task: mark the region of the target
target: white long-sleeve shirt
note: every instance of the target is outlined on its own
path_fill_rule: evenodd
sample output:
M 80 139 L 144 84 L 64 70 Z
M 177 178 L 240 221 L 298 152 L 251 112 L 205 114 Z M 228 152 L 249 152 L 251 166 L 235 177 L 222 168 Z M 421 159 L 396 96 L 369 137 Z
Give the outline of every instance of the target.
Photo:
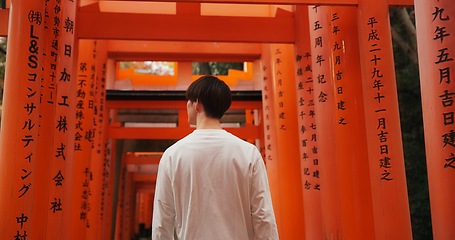
M 152 240 L 168 240 L 175 239 L 192 240 L 244 240 L 256 238 L 257 240 L 268 239 L 273 240 L 278 239 L 277 227 L 271 200 L 266 170 L 261 155 L 255 146 L 238 138 L 224 130 L 208 129 L 197 129 L 167 149 L 164 153 L 159 164 L 156 186 L 153 213 Z

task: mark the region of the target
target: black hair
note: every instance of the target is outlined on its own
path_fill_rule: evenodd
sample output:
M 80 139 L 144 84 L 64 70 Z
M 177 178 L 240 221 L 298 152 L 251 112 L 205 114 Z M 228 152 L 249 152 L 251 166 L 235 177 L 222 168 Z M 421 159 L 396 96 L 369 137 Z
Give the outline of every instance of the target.
M 230 89 L 225 82 L 214 76 L 207 75 L 199 78 L 191 84 L 188 88 L 186 92 L 186 98 L 192 102 L 199 101 L 203 105 L 205 113 L 208 117 L 214 118 L 221 119 L 224 114 L 229 108 L 232 101 L 232 97 Z

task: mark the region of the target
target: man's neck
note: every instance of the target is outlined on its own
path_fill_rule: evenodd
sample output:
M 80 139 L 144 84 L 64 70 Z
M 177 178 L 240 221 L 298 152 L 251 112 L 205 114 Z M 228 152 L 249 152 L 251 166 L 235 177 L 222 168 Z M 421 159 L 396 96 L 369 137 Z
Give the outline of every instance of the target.
M 206 117 L 207 116 L 200 116 L 199 118 L 198 116 L 196 128 L 199 129 L 222 129 L 219 119 Z

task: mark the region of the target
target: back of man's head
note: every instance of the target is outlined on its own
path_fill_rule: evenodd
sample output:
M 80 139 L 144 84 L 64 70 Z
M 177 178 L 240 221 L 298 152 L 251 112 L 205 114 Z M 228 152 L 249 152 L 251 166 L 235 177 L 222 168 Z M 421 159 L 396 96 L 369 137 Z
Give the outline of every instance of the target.
M 204 110 L 207 117 L 215 118 L 220 119 L 229 108 L 231 104 L 231 93 L 230 89 L 225 82 L 221 80 L 214 76 L 203 76 L 192 83 L 188 88 L 186 92 L 186 98 L 192 102 L 198 101 L 204 106 Z

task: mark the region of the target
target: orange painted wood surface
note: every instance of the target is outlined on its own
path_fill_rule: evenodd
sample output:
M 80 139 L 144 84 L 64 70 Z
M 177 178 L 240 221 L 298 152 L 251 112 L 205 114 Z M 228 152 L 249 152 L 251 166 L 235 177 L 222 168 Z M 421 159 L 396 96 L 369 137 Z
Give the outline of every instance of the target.
M 157 175 L 155 174 L 138 173 L 134 173 L 132 177 L 133 181 L 138 182 L 144 182 L 155 183 L 156 181 Z
M 162 154 L 162 152 L 155 152 L 157 153 L 149 152 L 129 152 L 125 154 L 125 158 L 126 164 L 159 164 Z
M 401 132 L 393 54 L 387 1 L 383 0 L 376 1 L 360 1 L 358 11 L 359 39 L 363 85 L 363 91 L 365 106 L 366 135 L 368 147 L 371 185 L 376 236 L 376 240 L 389 239 L 412 239 L 404 161 Z
M 141 109 L 179 109 L 179 118 L 183 119 L 180 120 L 178 126 L 170 128 L 168 127 L 126 127 L 115 124 L 111 124 L 107 133 L 108 138 L 117 139 L 179 139 L 185 136 L 195 129 L 191 127 L 186 123 L 186 108 L 185 101 L 119 101 L 107 101 L 106 104 L 107 109 L 126 109 L 130 108 Z M 226 130 L 244 139 L 260 139 L 260 125 L 249 124 L 245 124 L 245 126 L 239 127 L 225 127 Z M 233 101 L 230 109 L 259 109 L 263 106 L 261 102 L 253 101 Z
M 48 123 L 54 123 L 56 103 L 54 99 L 56 92 L 55 79 L 56 81 L 56 67 L 52 70 L 52 66 L 57 66 L 57 59 L 50 55 L 57 52 L 51 47 L 54 40 L 58 41 L 59 36 L 53 35 L 51 30 L 54 26 L 49 19 L 53 19 L 56 15 L 53 10 L 43 22 L 44 30 L 41 38 L 43 44 L 41 49 L 43 52 L 41 70 L 42 70 L 40 92 L 40 105 L 39 109 L 41 122 L 38 126 L 38 133 L 39 139 L 37 143 L 37 154 L 36 161 L 38 163 L 33 174 L 37 177 L 34 186 L 40 190 L 34 192 L 33 206 L 33 211 L 31 219 L 47 219 L 49 213 L 56 213 L 61 216 L 61 199 L 55 190 L 51 185 L 53 181 L 51 175 L 51 168 L 53 161 L 54 148 L 53 143 L 54 136 L 64 129 L 65 125 L 53 124 L 45 124 Z M 47 236 L 47 221 L 36 221 L 33 225 L 32 233 L 36 236 Z M 52 10 L 55 5 L 55 1 L 49 1 L 45 6 L 45 12 L 49 12 L 52 4 Z M 54 233 L 61 235 L 61 228 L 53 230 Z M 48 198 L 51 194 L 55 199 Z
M 36 185 L 40 186 L 37 181 L 41 181 L 40 174 L 34 175 L 42 169 L 39 165 L 37 147 L 40 140 L 38 129 L 41 123 L 39 118 L 42 69 L 43 60 L 42 51 L 44 40 L 44 25 L 41 17 L 44 11 L 44 1 L 15 1 L 11 10 L 9 22 L 10 26 L 8 50 L 13 53 L 6 56 L 8 63 L 6 67 L 2 113 L 2 128 L 0 134 L 0 215 L 0 239 L 40 238 L 34 231 L 35 224 L 39 225 L 41 220 L 33 218 L 41 213 L 33 215 L 33 200 L 39 190 Z M 32 16 L 25 20 L 23 16 Z
M 126 195 L 127 197 L 127 187 L 130 182 L 128 182 L 128 174 L 125 162 L 123 157 L 121 161 L 120 172 L 120 176 L 115 176 L 119 178 L 118 193 L 118 198 L 117 203 L 115 207 L 117 209 L 113 212 L 116 214 L 115 221 L 116 221 L 114 230 L 115 232 L 114 239 L 122 240 L 128 238 L 125 228 L 126 228 L 125 223 L 125 218 L 129 217 L 125 215 L 125 203 L 127 200 Z M 139 201 L 138 195 L 135 200 Z
M 370 181 L 370 174 L 368 160 L 368 151 L 366 140 L 365 120 L 362 87 L 362 80 L 359 51 L 357 24 L 357 8 L 353 7 L 337 6 L 339 7 L 330 7 L 329 18 L 330 23 L 328 47 L 331 51 L 331 60 L 332 78 L 334 89 L 333 95 L 336 107 L 334 115 L 335 121 L 335 149 L 339 180 L 341 213 L 342 239 L 375 239 L 375 234 Z
M 323 240 L 321 200 L 321 191 L 320 178 L 321 174 L 319 164 L 318 147 L 316 130 L 311 126 L 316 126 L 315 117 L 313 86 L 314 83 L 312 74 L 311 51 L 311 40 L 309 34 L 310 27 L 309 23 L 308 6 L 296 6 L 296 29 L 295 58 L 295 66 L 297 101 L 297 112 L 299 139 L 300 158 L 301 166 L 303 194 L 303 203 L 305 219 L 305 239 L 319 240 Z
M 129 202 L 128 212 L 129 216 L 127 216 L 131 219 L 129 222 L 130 226 L 129 227 L 129 234 L 130 238 L 134 237 L 137 232 L 136 229 L 135 213 L 137 204 L 136 199 L 137 195 L 136 194 L 138 191 L 136 182 L 132 182 L 131 185 L 132 186 L 131 191 Z M 152 210 L 151 208 L 146 210 L 151 212 L 150 213 L 153 211 Z M 148 193 L 149 195 L 149 192 L 145 192 Z
M 130 60 L 138 61 L 139 60 L 172 61 L 230 61 L 253 61 L 260 58 L 261 51 L 261 45 L 257 43 L 225 43 L 221 42 L 217 43 L 209 42 L 192 42 L 156 41 L 137 41 L 115 40 L 108 40 L 108 53 L 110 58 L 123 61 Z
M 101 65 L 99 69 L 99 77 L 97 82 L 97 86 L 100 92 L 100 96 L 98 106 L 98 112 L 97 123 L 99 126 L 96 135 L 101 138 L 99 141 L 99 146 L 95 146 L 97 152 L 99 152 L 102 163 L 101 172 L 101 180 L 100 185 L 101 185 L 100 208 L 100 216 L 101 226 L 100 233 L 101 239 L 107 239 L 106 233 L 106 229 L 110 227 L 111 220 L 108 216 L 108 214 L 111 210 L 106 207 L 108 201 L 109 201 L 106 197 L 109 192 L 109 177 L 110 173 L 111 159 L 109 153 L 109 144 L 111 140 L 107 138 L 107 133 L 109 118 L 109 113 L 106 107 L 106 97 L 107 75 L 107 60 L 105 59 L 104 62 L 100 61 Z M 107 56 L 102 56 L 104 58 Z
M 76 37 L 74 29 L 68 28 L 67 32 L 63 24 L 58 24 L 54 21 L 47 20 L 51 25 L 48 32 L 48 37 L 53 36 L 52 42 L 44 48 L 49 51 L 47 55 L 55 61 L 57 59 L 57 65 L 45 66 L 53 71 L 50 75 L 56 75 L 55 79 L 51 79 L 51 83 L 48 88 L 56 87 L 54 95 L 45 96 L 44 101 L 54 101 L 55 114 L 49 124 L 55 133 L 51 141 L 52 145 L 52 150 L 50 170 L 51 174 L 49 179 L 53 179 L 49 183 L 51 192 L 48 197 L 48 201 L 51 206 L 47 208 L 48 211 L 46 224 L 47 224 L 45 239 L 66 239 L 70 236 L 64 232 L 66 221 L 70 214 L 72 190 L 69 183 L 72 175 L 71 167 L 74 161 L 74 151 L 75 119 L 76 93 L 71 90 L 76 88 L 76 82 L 75 77 L 77 74 L 76 63 L 77 65 L 77 50 Z M 51 18 L 68 19 L 68 23 L 74 22 L 77 7 L 76 3 L 72 2 L 57 3 L 57 1 L 50 1 L 47 6 L 53 9 L 60 7 L 61 12 L 50 11 Z M 60 32 L 59 36 L 54 35 L 52 29 L 58 28 Z
M 10 12 L 9 9 L 0 9 L 0 36 L 4 37 L 8 35 L 8 25 L 10 16 Z
M 455 106 L 452 101 L 455 93 L 455 85 L 450 73 L 454 68 L 453 53 L 455 41 L 453 35 L 455 28 L 451 23 L 455 15 L 455 8 L 452 2 L 444 1 L 423 1 L 419 0 L 415 2 L 417 35 L 422 103 L 422 107 L 425 136 L 425 143 L 430 201 L 433 236 L 434 240 L 446 240 L 455 238 L 455 229 L 449 224 L 455 213 L 455 207 L 452 201 L 455 197 L 455 193 L 449 186 L 455 182 L 455 169 L 454 134 L 454 116 Z
M 245 4 L 275 4 L 279 5 L 298 4 L 308 5 L 312 4 L 333 5 L 354 5 L 358 3 L 358 0 L 205 0 L 199 1 L 201 0 L 177 0 L 179 1 L 171 0 L 165 0 L 161 2 L 182 2 L 205 3 L 222 3 Z M 146 2 L 151 0 L 137 0 Z M 133 1 L 131 0 L 122 0 L 125 1 Z M 398 1 L 396 0 L 390 0 L 393 1 Z M 87 1 L 83 0 L 81 1 Z M 100 0 L 103 1 L 105 0 Z
M 335 130 L 335 119 L 336 105 L 334 97 L 334 82 L 332 81 L 331 62 L 331 48 L 329 47 L 329 37 L 331 32 L 330 21 L 330 7 L 326 6 L 308 6 L 311 45 L 312 73 L 315 116 L 315 124 L 313 127 L 316 131 L 317 135 L 318 149 L 318 163 L 321 174 L 320 175 L 321 199 L 323 235 L 323 239 L 336 239 L 342 236 L 342 224 L 340 204 L 339 171 L 340 164 L 337 160 L 336 153 L 336 140 L 334 136 Z
M 200 7 L 201 3 L 199 2 L 176 2 L 176 14 L 181 15 L 196 15 L 196 16 L 201 14 L 201 10 Z
M 93 119 L 92 124 L 94 137 L 93 137 L 91 153 L 90 169 L 92 174 L 92 178 L 90 184 L 91 195 L 89 200 L 91 207 L 90 211 L 88 213 L 88 218 L 90 221 L 90 228 L 87 228 L 86 239 L 101 239 L 102 226 L 106 223 L 102 222 L 101 203 L 102 194 L 104 190 L 103 179 L 103 166 L 105 163 L 103 157 L 102 146 L 105 140 L 104 134 L 103 117 L 104 119 L 103 111 L 100 111 L 104 108 L 105 94 L 106 90 L 102 80 L 105 78 L 105 65 L 107 61 L 107 41 L 96 41 L 96 48 L 95 77 L 93 88 L 91 90 L 93 93 Z
M 113 197 L 114 177 L 115 169 L 116 165 L 115 162 L 116 156 L 115 150 L 117 145 L 117 141 L 106 138 L 105 153 L 104 151 L 105 163 L 103 173 L 104 177 L 103 179 L 103 183 L 105 186 L 105 190 L 103 194 L 102 201 L 104 204 L 102 205 L 103 211 L 103 223 L 104 221 L 102 232 L 103 239 L 111 239 L 112 234 L 113 218 L 113 203 L 114 195 Z M 105 116 L 105 123 L 108 118 L 109 117 Z
M 94 111 L 93 113 L 94 93 L 94 86 L 96 74 L 96 41 L 92 40 L 79 40 L 79 51 L 77 69 L 76 85 L 75 126 L 74 145 L 74 161 L 71 167 L 74 176 L 70 179 L 71 199 L 71 208 L 65 228 L 68 232 L 72 232 L 70 239 L 79 239 L 86 238 L 86 231 L 91 225 L 88 212 L 91 210 L 90 199 L 91 186 L 90 184 L 93 179 L 93 174 L 90 168 L 93 141 L 94 141 L 93 123 Z
M 278 169 L 278 164 L 277 155 L 278 147 L 276 139 L 276 132 L 273 128 L 276 126 L 275 113 L 275 109 L 273 106 L 275 95 L 273 89 L 273 63 L 271 55 L 270 46 L 265 43 L 262 48 L 261 63 L 262 87 L 262 99 L 263 105 L 262 115 L 264 142 L 264 154 L 271 194 L 276 219 L 278 228 L 278 232 L 281 232 L 282 226 L 281 202 L 280 187 Z
M 135 183 L 133 177 L 134 173 L 126 172 L 124 180 L 125 187 L 123 195 L 122 207 L 123 215 L 121 219 L 122 223 L 121 227 L 121 239 L 131 239 L 135 231 L 134 230 L 136 224 L 134 215 L 136 202 L 137 192 L 135 188 Z M 141 203 L 147 195 L 143 194 L 140 199 Z M 143 215 L 148 210 L 145 207 Z
M 305 228 L 303 224 L 304 220 L 304 215 L 300 163 L 298 141 L 297 110 L 296 99 L 294 65 L 294 50 L 293 45 L 279 44 L 271 44 L 268 49 L 271 53 L 273 84 L 271 89 L 274 94 L 274 101 L 272 106 L 275 112 L 275 116 L 270 116 L 275 119 L 275 125 L 270 127 L 276 134 L 276 149 L 278 180 L 279 184 L 280 204 L 281 225 L 279 234 L 281 239 L 294 239 L 304 237 Z
M 191 2 L 200 3 L 198 2 L 207 3 L 222 3 L 245 4 L 275 4 L 279 5 L 284 4 L 289 5 L 287 4 L 295 5 L 336 5 L 357 5 L 360 0 L 201 0 L 203 1 L 197 0 L 182 0 L 178 1 L 172 0 L 164 0 L 161 2 Z M 414 4 L 413 0 L 390 0 L 387 2 L 391 5 L 396 5 L 411 6 Z M 138 1 L 150 1 L 148 0 L 135 0 Z M 131 0 L 122 0 L 125 1 L 133 1 Z
M 144 14 L 116 13 L 81 11 L 79 15 L 79 37 L 82 39 L 93 39 L 142 40 L 190 41 L 238 42 L 273 42 L 290 43 L 294 41 L 294 32 L 292 31 L 294 22 L 292 18 L 250 17 L 199 16 L 189 16 Z M 163 23 L 161 24 L 156 24 L 151 29 L 149 23 Z M 211 28 L 211 32 L 206 30 Z M 221 28 L 218 26 L 226 26 Z
M 342 1 L 336 0 L 209 0 L 199 1 L 185 0 L 181 1 L 165 0 L 162 2 L 178 2 L 175 12 L 181 15 L 191 15 L 195 16 L 200 10 L 196 7 L 202 3 L 216 3 L 239 4 L 264 4 L 287 5 L 311 5 L 315 4 L 326 5 L 358 5 L 359 0 L 346 0 Z M 6 10 L 0 9 L 0 20 L 6 20 L 4 21 L 0 21 L 0 36 L 7 36 L 8 18 L 9 0 L 7 0 L 6 6 Z M 413 6 L 414 2 L 413 0 L 388 0 L 388 4 L 391 6 Z M 99 4 L 97 0 L 81 0 L 80 7 L 89 6 L 87 7 L 93 10 L 93 5 Z M 100 34 L 95 32 L 83 29 L 84 34 L 89 33 L 85 38 L 97 38 L 94 36 L 88 36 L 91 34 Z M 251 37 L 238 36 L 237 39 L 243 38 L 261 42 L 265 41 L 257 38 Z M 138 39 L 143 39 L 144 35 L 141 38 L 140 34 L 136 34 Z M 130 34 L 126 34 L 123 38 L 130 38 Z M 147 0 L 139 0 L 139 2 L 150 2 Z M 185 35 L 180 35 L 179 39 L 185 38 Z M 90 28 L 90 25 L 84 25 L 84 28 Z M 151 39 L 161 39 L 159 38 L 148 38 Z M 193 6 L 191 8 L 185 5 Z M 130 0 L 122 0 L 126 2 Z M 124 11 L 128 11 L 127 7 Z M 108 33 L 104 30 L 104 34 Z M 210 38 L 210 35 L 205 37 Z M 224 7 L 230 6 L 228 4 Z M 111 32 L 110 34 L 116 34 Z

